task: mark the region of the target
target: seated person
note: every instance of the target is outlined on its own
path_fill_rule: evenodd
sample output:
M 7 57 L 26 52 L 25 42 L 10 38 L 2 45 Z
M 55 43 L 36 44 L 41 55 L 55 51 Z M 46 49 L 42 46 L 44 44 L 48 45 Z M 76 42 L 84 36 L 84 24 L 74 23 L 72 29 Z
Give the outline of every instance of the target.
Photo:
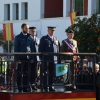
M 85 64 L 89 64 L 88 63 L 87 59 L 83 59 L 82 62 L 81 64 L 80 62 L 79 70 L 82 70 L 84 68 L 80 67 Z
M 99 71 L 99 64 L 95 64 L 95 72 L 96 76 Z
M 91 89 L 91 86 L 89 84 L 91 83 L 92 79 L 92 73 L 90 72 L 88 67 L 87 64 L 83 64 L 82 69 L 82 70 L 77 73 L 77 81 L 76 79 L 77 83 L 77 88 L 82 89 L 87 89 L 87 90 Z M 78 86 L 78 84 L 79 84 L 79 85 Z
M 83 59 L 83 65 L 86 64 L 88 64 L 87 59 Z
M 98 73 L 99 71 L 99 64 L 95 64 L 95 77 L 96 85 L 95 83 L 96 87 L 96 98 L 100 98 L 99 97 L 100 93 L 100 88 L 99 90 L 100 86 L 100 73 Z M 100 99 L 96 99 L 98 100 Z

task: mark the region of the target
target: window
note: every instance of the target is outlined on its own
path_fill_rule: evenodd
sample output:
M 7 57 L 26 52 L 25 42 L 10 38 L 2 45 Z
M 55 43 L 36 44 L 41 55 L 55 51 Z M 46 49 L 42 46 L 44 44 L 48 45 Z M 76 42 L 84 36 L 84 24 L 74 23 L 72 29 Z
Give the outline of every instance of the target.
M 75 11 L 77 11 L 77 16 L 87 15 L 88 13 L 88 0 L 71 0 L 70 5 L 70 12 Z
M 5 4 L 4 7 L 4 20 L 10 20 L 10 4 Z
M 83 16 L 83 0 L 75 0 L 75 11 L 77 11 L 77 14 L 81 16 L 82 14 Z
M 24 3 L 22 3 L 21 6 L 21 19 L 24 20 L 24 19 L 28 19 L 28 3 L 26 2 Z
M 96 0 L 96 12 L 94 13 L 99 13 L 100 15 L 100 0 Z
M 28 5 L 29 4 L 25 3 L 25 19 L 28 19 Z
M 17 2 L 16 7 L 16 20 L 20 19 L 19 18 L 19 6 Z
M 61 17 L 63 16 L 63 0 L 59 0 L 59 3 L 58 0 L 45 0 L 44 3 L 44 18 L 48 18 Z
M 14 3 L 13 6 L 13 20 L 19 20 L 19 4 L 18 3 Z
M 7 12 L 8 18 L 6 19 L 10 20 L 10 4 L 8 4 L 7 7 Z

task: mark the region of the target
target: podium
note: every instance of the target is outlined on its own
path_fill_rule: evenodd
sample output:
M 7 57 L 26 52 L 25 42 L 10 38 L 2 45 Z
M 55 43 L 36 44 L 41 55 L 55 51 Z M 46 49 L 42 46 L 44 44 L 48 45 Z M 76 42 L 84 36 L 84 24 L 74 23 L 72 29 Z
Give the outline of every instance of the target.
M 70 79 L 70 63 L 63 63 L 63 64 L 55 64 L 55 79 L 54 79 L 54 83 L 55 83 L 55 89 L 58 90 L 58 91 L 61 90 L 61 91 L 64 91 L 65 90 L 65 86 L 67 85 L 68 87 L 71 86 L 71 81 L 70 81 L 71 79 Z M 66 85 L 65 84 L 66 84 Z

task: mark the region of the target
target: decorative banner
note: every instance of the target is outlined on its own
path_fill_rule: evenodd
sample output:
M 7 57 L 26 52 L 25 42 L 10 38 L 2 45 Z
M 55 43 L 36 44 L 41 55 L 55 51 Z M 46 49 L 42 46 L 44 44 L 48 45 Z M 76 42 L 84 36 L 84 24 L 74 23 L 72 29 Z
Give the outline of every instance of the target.
M 0 95 L 0 100 L 24 100 L 22 99 L 27 100 L 96 100 L 96 94 L 94 90 L 94 92 L 92 91 L 86 91 L 82 92 L 84 91 L 79 92 L 81 91 L 77 91 L 71 92 L 66 91 L 64 92 L 44 92 L 30 93 L 9 93 L 1 92 Z
M 42 99 L 45 100 L 96 100 L 96 98 L 74 98 L 72 99 Z
M 4 40 L 7 41 L 14 40 L 14 34 L 13 27 L 13 23 L 5 23 L 7 24 L 3 24 L 3 28 Z
M 71 12 L 70 15 L 71 24 L 73 25 L 75 22 L 75 20 L 77 12 Z
M 64 63 L 66 64 L 57 64 L 55 65 L 56 69 L 55 67 L 56 71 L 56 77 L 61 76 L 67 73 L 68 71 L 68 64 Z

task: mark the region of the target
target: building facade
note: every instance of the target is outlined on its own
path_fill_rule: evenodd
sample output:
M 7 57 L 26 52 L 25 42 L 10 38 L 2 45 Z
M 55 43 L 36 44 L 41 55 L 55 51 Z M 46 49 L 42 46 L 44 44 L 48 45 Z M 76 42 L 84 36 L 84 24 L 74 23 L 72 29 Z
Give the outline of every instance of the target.
M 71 11 L 78 11 L 77 16 L 80 16 L 81 18 L 85 17 L 89 17 L 93 14 L 96 13 L 100 13 L 100 0 L 9 0 L 11 1 L 6 0 L 2 0 L 0 3 L 0 30 L 4 29 L 3 28 L 2 24 L 5 23 L 13 23 L 14 31 L 15 36 L 21 32 L 21 25 L 22 23 L 26 23 L 30 25 L 28 26 L 36 26 L 37 28 L 37 35 L 40 39 L 40 37 L 47 34 L 47 26 L 56 26 L 55 36 L 60 40 L 60 43 L 66 37 L 65 30 L 67 27 L 71 25 L 70 18 L 69 16 Z

